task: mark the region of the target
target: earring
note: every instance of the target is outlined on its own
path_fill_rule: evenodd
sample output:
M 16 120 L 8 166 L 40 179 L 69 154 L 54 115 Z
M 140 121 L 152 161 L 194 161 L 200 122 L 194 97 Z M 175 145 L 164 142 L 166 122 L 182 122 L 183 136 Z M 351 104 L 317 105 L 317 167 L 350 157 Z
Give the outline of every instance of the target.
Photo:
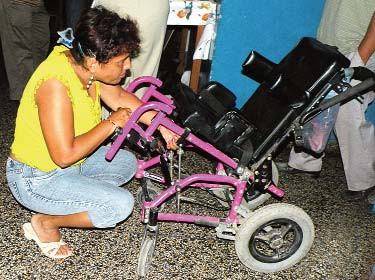
M 91 76 L 86 86 L 86 90 L 87 88 L 88 90 L 93 82 L 94 76 L 93 72 L 91 72 Z

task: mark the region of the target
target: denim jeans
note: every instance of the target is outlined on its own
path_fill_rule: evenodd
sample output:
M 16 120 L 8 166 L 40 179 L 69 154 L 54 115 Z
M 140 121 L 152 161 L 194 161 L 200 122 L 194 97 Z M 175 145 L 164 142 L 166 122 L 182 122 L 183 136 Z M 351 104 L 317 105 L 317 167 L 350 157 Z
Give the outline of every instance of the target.
M 137 165 L 137 158 L 131 153 L 121 149 L 111 162 L 105 160 L 105 154 L 109 148 L 107 147 L 100 147 L 97 151 L 87 158 L 81 165 L 65 168 L 61 168 L 48 172 L 44 172 L 12 159 L 8 158 L 6 169 L 6 173 L 9 187 L 16 200 L 25 207 L 35 212 L 53 215 L 66 215 L 88 211 L 87 212 L 94 226 L 100 228 L 113 227 L 119 222 L 127 218 L 131 214 L 134 204 L 134 199 L 131 193 L 120 186 L 126 183 L 134 176 Z

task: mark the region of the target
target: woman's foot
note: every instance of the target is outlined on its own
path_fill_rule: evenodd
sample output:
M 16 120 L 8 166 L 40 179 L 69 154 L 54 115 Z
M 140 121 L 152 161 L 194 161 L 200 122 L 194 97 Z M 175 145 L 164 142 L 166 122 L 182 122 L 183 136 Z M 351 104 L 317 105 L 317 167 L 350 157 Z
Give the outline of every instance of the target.
M 50 221 L 50 216 L 41 214 L 36 214 L 32 216 L 30 225 L 29 227 L 26 223 L 23 228 L 25 232 L 25 236 L 29 239 L 33 239 L 38 245 L 41 249 L 44 254 L 52 258 L 65 258 L 71 255 L 73 251 L 73 249 L 62 241 L 60 233 L 59 228 L 53 225 Z

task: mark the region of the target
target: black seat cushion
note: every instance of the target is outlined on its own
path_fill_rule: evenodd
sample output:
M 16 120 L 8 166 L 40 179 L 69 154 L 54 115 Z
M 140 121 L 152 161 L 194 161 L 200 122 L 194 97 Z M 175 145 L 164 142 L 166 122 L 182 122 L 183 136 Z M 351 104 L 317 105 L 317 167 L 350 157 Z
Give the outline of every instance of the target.
M 239 159 L 241 159 L 244 149 L 248 149 L 248 144 L 246 147 L 244 144 L 247 140 L 251 139 L 251 135 L 253 134 L 256 129 L 252 124 L 248 123 L 246 119 L 242 117 L 238 111 L 232 110 L 223 115 L 222 117 L 216 124 L 214 130 L 214 137 L 212 142 L 216 147 L 224 152 L 230 156 Z

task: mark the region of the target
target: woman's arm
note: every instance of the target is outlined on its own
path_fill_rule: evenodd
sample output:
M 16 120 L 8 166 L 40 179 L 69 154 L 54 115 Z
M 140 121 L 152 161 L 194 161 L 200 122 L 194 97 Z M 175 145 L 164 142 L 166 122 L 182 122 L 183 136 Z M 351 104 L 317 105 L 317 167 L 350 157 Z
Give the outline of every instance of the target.
M 133 112 L 140 106 L 144 103 L 139 98 L 131 93 L 126 92 L 121 86 L 117 85 L 109 85 L 101 83 L 101 98 L 104 103 L 115 112 L 119 107 L 125 108 L 129 108 Z M 151 122 L 152 118 L 155 116 L 156 112 L 149 111 L 145 113 L 145 114 L 141 116 L 140 121 L 148 126 Z
M 133 112 L 140 106 L 144 103 L 138 98 L 138 97 L 131 93 L 126 92 L 121 86 L 117 85 L 115 86 L 111 85 L 101 84 L 101 98 L 104 103 L 115 112 L 119 107 L 125 108 L 129 108 Z M 177 149 L 177 145 L 176 142 L 179 136 L 164 127 L 160 126 L 159 130 L 167 144 L 167 149 Z M 140 116 L 140 122 L 149 125 L 156 114 L 156 111 L 149 111 Z
M 123 126 L 129 118 L 129 113 L 125 110 L 121 110 L 124 112 L 118 112 L 112 116 L 110 120 L 102 121 L 98 125 L 88 132 L 79 136 L 75 136 L 74 129 L 74 118 L 72 105 L 67 93 L 66 87 L 59 81 L 55 79 L 51 79 L 42 83 L 36 94 L 35 98 L 39 113 L 39 118 L 43 135 L 50 155 L 53 161 L 60 167 L 67 167 L 87 156 L 91 153 L 107 138 L 112 134 L 117 126 Z

